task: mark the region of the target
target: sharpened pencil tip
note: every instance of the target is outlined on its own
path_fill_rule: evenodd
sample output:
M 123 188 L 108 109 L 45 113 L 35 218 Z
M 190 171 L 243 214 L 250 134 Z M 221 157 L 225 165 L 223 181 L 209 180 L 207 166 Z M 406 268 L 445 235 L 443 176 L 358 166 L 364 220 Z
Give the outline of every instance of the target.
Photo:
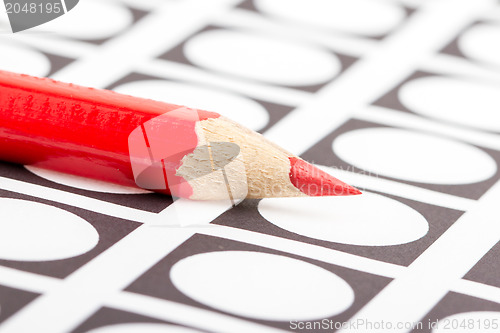
M 291 183 L 298 189 L 305 194 L 311 196 L 341 196 L 362 194 L 362 192 L 355 188 L 339 180 L 309 163 L 299 158 L 293 157 L 289 158 L 291 165 L 290 174 L 289 174 Z

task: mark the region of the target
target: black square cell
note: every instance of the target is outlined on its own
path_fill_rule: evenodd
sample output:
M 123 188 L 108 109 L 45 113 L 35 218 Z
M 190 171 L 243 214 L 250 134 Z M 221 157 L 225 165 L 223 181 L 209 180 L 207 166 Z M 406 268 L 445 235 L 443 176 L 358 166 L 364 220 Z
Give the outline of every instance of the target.
M 355 33 L 338 29 L 330 29 L 326 31 L 333 33 L 337 33 L 344 34 L 355 37 L 359 37 L 370 38 L 374 40 L 382 40 L 396 31 L 404 24 L 400 24 L 392 28 L 389 32 L 373 36 L 367 36 L 359 33 Z M 281 18 L 275 18 L 267 14 L 260 11 L 255 4 L 255 0 L 246 0 L 239 4 L 238 8 L 250 11 L 269 18 L 270 19 L 274 19 L 285 22 L 288 21 Z M 401 21 L 403 22 L 409 19 L 413 14 L 416 10 L 409 6 L 401 4 L 395 3 L 392 5 L 400 7 L 405 11 L 405 18 Z M 320 29 L 320 28 L 313 26 L 308 27 L 313 30 L 314 31 Z M 359 7 L 359 11 L 364 11 L 363 7 Z M 305 23 L 303 27 L 307 27 Z M 350 12 L 346 14 L 351 14 Z
M 436 184 L 405 180 L 379 174 L 371 170 L 365 170 L 347 163 L 334 153 L 332 147 L 332 143 L 340 136 L 357 130 L 366 129 L 402 129 L 356 119 L 350 119 L 303 154 L 300 156 L 307 160 L 325 166 L 333 166 L 338 169 L 352 171 L 352 172 L 372 175 L 383 179 L 387 179 L 440 192 L 471 199 L 478 199 L 492 186 L 500 179 L 500 171 L 498 167 L 494 174 L 490 177 L 484 180 L 475 183 L 457 184 Z M 472 146 L 488 155 L 495 162 L 497 166 L 500 165 L 500 152 L 498 151 L 478 146 Z M 439 166 L 439 163 L 430 159 L 422 162 Z M 457 166 L 470 171 L 473 166 L 469 166 L 466 164 Z M 421 134 L 421 132 L 415 130 L 405 129 L 409 133 Z M 454 154 L 454 151 L 443 151 L 442 154 Z M 398 151 L 394 151 L 394 158 L 398 158 Z M 476 161 L 465 161 L 468 163 L 473 163 Z M 437 134 L 435 138 L 441 138 Z M 380 148 L 386 150 L 384 146 Z M 462 142 L 457 141 L 458 145 Z
M 500 243 L 498 243 L 491 248 L 489 252 L 480 259 L 476 264 L 464 277 L 464 279 L 486 284 L 500 288 Z
M 459 40 L 461 38 L 465 35 L 478 27 L 490 25 L 494 26 L 498 26 L 498 22 L 483 20 L 473 22 L 466 27 L 459 31 L 454 39 L 441 49 L 440 53 L 443 54 L 452 56 L 464 59 L 473 63 L 480 65 L 485 65 L 489 68 L 489 64 L 478 61 L 469 57 L 465 55 L 463 50 L 461 48 Z M 494 43 L 493 39 L 491 42 Z
M 499 134 L 500 130 L 495 117 L 496 113 L 494 105 L 498 103 L 498 96 L 495 92 L 497 84 L 489 79 L 469 77 L 460 73 L 452 74 L 448 73 L 444 74 L 421 70 L 417 70 L 372 103 L 374 105 L 415 115 L 436 123 L 442 123 L 460 129 L 473 130 L 488 133 Z M 410 95 L 409 102 L 402 99 L 401 94 L 406 88 L 406 98 Z M 414 105 L 417 100 L 419 105 Z
M 466 332 L 477 332 L 481 331 L 488 332 L 497 332 L 500 328 L 500 304 L 470 296 L 453 292 L 449 292 L 425 317 L 421 319 L 421 326 L 413 330 L 412 333 L 431 333 L 433 328 L 437 326 L 444 331 L 454 331 L 454 330 Z M 476 316 L 482 312 L 487 312 L 484 317 Z
M 0 285 L 0 324 L 32 301 L 39 296 L 38 294 L 5 286 Z
M 159 59 L 171 61 L 199 68 L 199 67 L 191 62 L 186 56 L 184 50 L 186 44 L 190 39 L 207 32 L 218 31 L 226 31 L 240 33 L 252 33 L 237 29 L 232 29 L 220 27 L 213 25 L 209 25 L 193 34 L 171 49 L 159 56 Z M 340 71 L 332 80 L 339 76 L 348 68 L 357 61 L 357 58 L 339 52 L 335 52 L 325 49 L 325 51 L 336 57 L 340 62 L 341 67 Z M 308 84 L 300 86 L 283 85 L 277 84 L 276 85 L 309 92 L 316 92 L 331 81 L 330 79 L 325 82 L 316 84 Z M 221 76 L 227 76 L 238 79 L 254 81 L 252 79 L 248 79 L 235 75 L 221 72 L 213 70 L 216 75 Z M 264 84 L 272 84 L 265 82 L 261 82 Z M 207 71 L 213 71 L 208 69 L 203 69 Z M 306 43 L 303 47 L 307 47 Z
M 45 208 L 39 222 L 35 221 L 32 225 L 39 223 L 45 223 L 45 225 L 37 226 L 38 230 L 42 230 L 41 234 L 37 235 L 38 241 L 43 242 L 44 234 L 54 240 L 61 239 L 61 247 L 57 249 L 57 255 L 62 258 L 54 259 L 30 253 L 34 258 L 27 258 L 23 252 L 23 247 L 31 247 L 17 229 L 16 235 L 18 239 L 19 255 L 13 259 L 13 248 L 10 248 L 7 258 L 3 258 L 0 252 L 0 265 L 38 274 L 59 278 L 64 278 L 93 259 L 141 225 L 141 223 L 133 222 L 62 204 L 13 192 L 0 190 L 0 200 L 13 199 L 18 203 L 26 203 L 26 209 L 31 210 L 41 206 Z M 71 229 L 66 233 L 50 222 L 60 214 L 65 214 L 64 223 L 70 224 L 76 220 L 78 229 Z M 77 242 L 86 242 L 74 250 L 66 241 L 72 237 Z M 3 215 L 2 222 L 9 223 Z M 30 234 L 27 229 L 28 240 Z M 46 246 L 51 247 L 52 243 Z
M 244 252 L 250 256 L 255 255 L 265 255 L 269 254 L 296 260 L 302 264 L 309 264 L 332 273 L 344 280 L 354 292 L 354 299 L 352 304 L 338 314 L 328 318 L 320 318 L 328 322 L 327 326 L 346 321 L 360 309 L 391 281 L 391 279 L 345 268 L 274 250 L 246 243 L 206 235 L 196 234 L 191 238 L 168 255 L 126 288 L 126 291 L 173 301 L 204 309 L 209 310 L 266 325 L 287 330 L 292 329 L 290 321 L 256 319 L 220 310 L 202 303 L 186 295 L 174 285 L 170 275 L 173 267 L 183 259 L 189 259 L 197 255 L 224 255 Z M 282 302 L 293 302 L 297 295 L 292 293 Z M 324 285 L 309 287 L 317 288 L 318 296 L 322 293 Z M 307 329 L 300 329 L 299 324 L 295 323 L 297 332 L 307 332 Z M 296 282 L 302 284 L 312 283 L 308 278 Z M 255 277 L 266 272 L 254 271 Z M 227 280 L 224 272 L 219 277 Z M 212 267 L 207 269 L 217 271 L 217 267 Z M 197 278 L 201 280 L 205 277 L 201 274 Z M 223 294 L 226 290 L 221 290 L 217 292 Z M 206 274 L 211 274 L 212 271 L 207 271 Z M 223 298 L 229 295 L 219 295 Z M 244 260 L 241 265 L 246 265 Z M 293 279 L 293 275 L 288 278 Z M 301 289 L 297 285 L 297 290 Z M 213 298 L 218 298 L 214 294 Z M 268 283 L 266 279 L 264 283 Z

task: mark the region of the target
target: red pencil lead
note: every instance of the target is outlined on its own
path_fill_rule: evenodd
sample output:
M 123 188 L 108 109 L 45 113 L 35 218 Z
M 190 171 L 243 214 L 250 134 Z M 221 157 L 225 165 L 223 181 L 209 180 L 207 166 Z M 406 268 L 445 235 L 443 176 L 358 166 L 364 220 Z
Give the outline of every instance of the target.
M 290 171 L 290 180 L 295 187 L 308 196 L 336 196 L 355 195 L 362 194 L 362 192 L 355 188 L 339 180 L 309 163 L 301 159 L 294 157 L 289 157 L 291 166 Z

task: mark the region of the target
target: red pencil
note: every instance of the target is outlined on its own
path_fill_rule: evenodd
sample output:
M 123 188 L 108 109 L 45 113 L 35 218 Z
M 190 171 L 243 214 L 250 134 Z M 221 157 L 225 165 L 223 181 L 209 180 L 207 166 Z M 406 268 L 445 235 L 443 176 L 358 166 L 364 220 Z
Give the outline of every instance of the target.
M 235 197 L 263 198 L 267 197 L 344 195 L 361 194 L 358 190 L 338 180 L 270 142 L 261 135 L 215 113 L 115 93 L 111 91 L 87 88 L 48 79 L 0 71 L 0 159 L 26 165 L 30 165 L 128 186 L 136 186 L 159 192 L 197 200 L 214 200 Z

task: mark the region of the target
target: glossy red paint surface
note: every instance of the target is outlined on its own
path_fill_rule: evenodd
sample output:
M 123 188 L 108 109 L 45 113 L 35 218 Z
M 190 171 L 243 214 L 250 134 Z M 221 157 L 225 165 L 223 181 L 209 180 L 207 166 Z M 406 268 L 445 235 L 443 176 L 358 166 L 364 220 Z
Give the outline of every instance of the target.
M 87 88 L 46 79 L 0 71 L 0 160 L 40 167 L 129 186 L 136 186 L 131 164 L 131 157 L 129 153 L 129 135 L 143 124 L 149 124 L 150 132 L 150 141 L 165 142 L 165 146 L 171 147 L 169 151 L 194 149 L 198 143 L 194 127 L 196 120 L 220 117 L 217 113 L 196 110 L 199 119 L 192 119 L 192 109 L 184 116 L 182 112 L 176 112 L 174 116 L 161 116 L 181 107 L 179 106 L 115 93 L 110 91 Z M 165 159 L 167 171 L 177 165 L 179 161 L 171 160 L 182 157 L 159 156 L 159 160 Z M 169 193 L 169 188 L 157 191 Z M 153 121 L 160 116 L 161 120 Z
M 290 158 L 291 167 L 289 176 L 293 185 L 302 192 L 310 196 L 329 196 L 352 195 L 362 194 L 361 192 L 355 188 L 339 180 L 309 163 L 299 158 L 292 157 Z

